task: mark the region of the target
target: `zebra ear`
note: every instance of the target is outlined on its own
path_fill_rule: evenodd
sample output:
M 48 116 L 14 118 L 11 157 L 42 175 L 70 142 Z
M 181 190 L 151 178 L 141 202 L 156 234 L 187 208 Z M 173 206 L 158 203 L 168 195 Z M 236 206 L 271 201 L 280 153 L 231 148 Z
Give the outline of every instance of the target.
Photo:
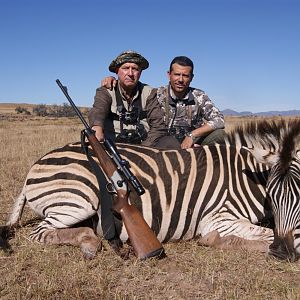
M 276 163 L 278 162 L 279 158 L 279 152 L 273 152 L 269 150 L 264 149 L 259 147 L 250 148 L 246 147 L 242 147 L 247 150 L 254 156 L 257 161 L 257 162 L 265 164 L 271 167 Z

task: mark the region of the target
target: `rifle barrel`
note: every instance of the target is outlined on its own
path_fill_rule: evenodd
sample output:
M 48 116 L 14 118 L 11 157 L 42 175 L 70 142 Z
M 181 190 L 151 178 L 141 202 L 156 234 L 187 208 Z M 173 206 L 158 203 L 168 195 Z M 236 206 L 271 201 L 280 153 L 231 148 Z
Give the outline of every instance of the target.
M 56 82 L 68 100 L 71 105 L 82 122 L 85 127 L 86 130 L 89 131 L 90 131 L 90 128 L 86 121 L 83 117 L 81 113 L 69 95 L 66 88 L 63 86 L 59 79 L 57 79 Z

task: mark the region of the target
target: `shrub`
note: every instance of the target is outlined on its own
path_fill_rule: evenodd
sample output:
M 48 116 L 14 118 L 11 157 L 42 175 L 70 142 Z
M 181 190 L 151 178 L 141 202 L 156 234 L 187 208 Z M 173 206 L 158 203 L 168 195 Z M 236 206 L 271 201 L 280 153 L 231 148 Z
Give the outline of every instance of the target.
M 40 104 L 36 106 L 33 109 L 33 113 L 37 115 L 38 116 L 43 116 L 43 117 L 48 115 L 47 108 L 45 104 Z
M 15 110 L 17 114 L 23 114 L 23 113 L 27 115 L 28 115 L 32 114 L 27 110 L 28 109 L 20 106 L 17 106 Z
M 34 107 L 33 111 L 37 116 L 41 116 L 62 117 L 74 117 L 76 114 L 72 107 L 68 104 L 67 103 L 63 103 L 63 105 L 55 105 L 47 106 L 43 104 L 38 105 Z

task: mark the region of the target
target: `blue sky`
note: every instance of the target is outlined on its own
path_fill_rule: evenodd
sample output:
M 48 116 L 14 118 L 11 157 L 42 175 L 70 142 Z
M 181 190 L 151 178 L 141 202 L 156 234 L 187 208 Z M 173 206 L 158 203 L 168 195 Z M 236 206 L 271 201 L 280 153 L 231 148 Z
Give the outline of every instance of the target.
M 108 66 L 112 59 L 124 50 L 133 49 L 144 55 L 150 61 L 150 67 L 142 73 L 141 81 L 157 87 L 168 83 L 166 73 L 174 56 L 185 55 L 194 60 L 195 76 L 191 85 L 204 90 L 220 110 L 230 108 L 239 111 L 259 111 L 300 109 L 300 0 L 137 0 L 131 1 L 111 0 L 107 1 L 93 0 L 0 0 L 0 102 L 10 102 L 44 104 L 60 104 L 67 102 L 55 82 L 58 77 L 63 84 L 68 86 L 71 97 L 79 106 L 92 106 L 95 90 L 102 78 L 111 74 L 108 70 Z

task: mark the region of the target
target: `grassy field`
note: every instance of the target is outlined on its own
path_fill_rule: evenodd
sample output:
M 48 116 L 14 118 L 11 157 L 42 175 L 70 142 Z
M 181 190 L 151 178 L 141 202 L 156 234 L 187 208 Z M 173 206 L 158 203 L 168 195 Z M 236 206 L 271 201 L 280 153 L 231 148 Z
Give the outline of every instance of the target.
M 125 261 L 115 255 L 103 240 L 104 248 L 93 260 L 87 261 L 83 259 L 79 248 L 68 246 L 46 246 L 31 242 L 28 238 L 28 234 L 37 223 L 36 217 L 29 209 L 25 209 L 21 227 L 10 241 L 13 251 L 10 256 L 0 250 L 0 299 L 263 299 L 300 299 L 300 262 L 292 263 L 282 262 L 269 258 L 262 254 L 243 251 L 224 251 L 198 246 L 197 240 L 166 244 L 165 247 L 168 257 L 162 260 L 139 261 L 134 258 Z M 0 224 L 5 223 L 15 198 L 21 189 L 30 166 L 41 156 L 50 150 L 67 143 L 79 140 L 82 126 L 77 119 L 50 119 L 27 116 L 17 116 L 12 113 L 3 113 L 0 108 L 0 134 L 1 140 L 0 149 L 1 153 L 0 168 L 0 199 L 1 203 Z M 244 122 L 245 118 L 227 118 L 228 130 L 238 123 Z

